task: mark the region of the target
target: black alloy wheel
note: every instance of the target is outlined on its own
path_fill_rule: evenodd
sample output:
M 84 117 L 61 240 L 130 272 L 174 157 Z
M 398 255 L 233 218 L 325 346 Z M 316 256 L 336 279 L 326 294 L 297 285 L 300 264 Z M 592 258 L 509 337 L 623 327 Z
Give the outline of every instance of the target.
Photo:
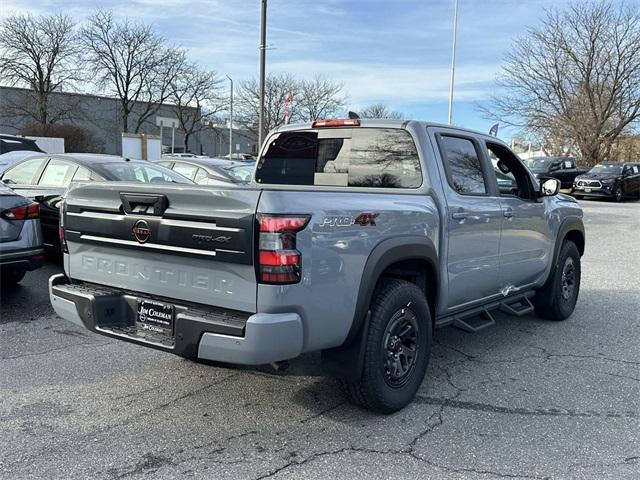
M 394 389 L 403 386 L 413 372 L 419 352 L 419 327 L 416 315 L 410 307 L 406 307 L 397 311 L 390 320 L 385 331 L 382 344 L 383 350 L 385 382 Z

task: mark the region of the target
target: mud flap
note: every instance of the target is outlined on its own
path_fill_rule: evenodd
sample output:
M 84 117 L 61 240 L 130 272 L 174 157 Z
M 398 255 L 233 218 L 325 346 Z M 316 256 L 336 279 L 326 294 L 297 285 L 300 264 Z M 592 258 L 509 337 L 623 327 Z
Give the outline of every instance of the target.
M 366 315 L 365 321 L 359 333 L 354 340 L 347 345 L 321 351 L 322 367 L 326 375 L 344 380 L 350 382 L 358 381 L 362 375 L 365 351 L 366 340 L 370 322 L 371 311 L 369 310 Z

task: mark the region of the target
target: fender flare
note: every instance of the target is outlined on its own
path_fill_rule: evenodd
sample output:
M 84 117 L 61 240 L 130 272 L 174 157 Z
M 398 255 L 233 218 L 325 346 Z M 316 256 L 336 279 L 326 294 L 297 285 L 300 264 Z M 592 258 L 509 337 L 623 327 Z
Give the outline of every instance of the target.
M 584 254 L 585 234 L 584 224 L 580 217 L 572 216 L 564 219 L 560 225 L 555 241 L 551 266 L 548 276 L 544 284 L 545 286 L 553 277 L 554 270 L 557 266 L 558 259 L 562 245 L 567 237 L 572 232 L 577 232 L 582 237 L 582 245 L 577 245 L 581 256 Z
M 564 219 L 559 228 L 556 238 L 554 248 L 553 263 L 556 263 L 563 243 L 569 233 L 575 231 L 581 235 L 583 243 L 582 245 L 577 245 L 580 250 L 580 254 L 583 255 L 584 251 L 585 231 L 584 225 L 582 219 L 579 217 L 572 216 Z
M 429 238 L 418 236 L 405 236 L 385 240 L 379 243 L 371 252 L 365 264 L 360 283 L 352 325 L 343 344 L 339 347 L 322 351 L 323 366 L 330 375 L 354 381 L 360 377 L 364 358 L 364 341 L 368 328 L 369 306 L 379 279 L 384 271 L 391 265 L 400 261 L 413 260 L 426 261 L 431 267 L 436 280 L 432 288 L 437 288 L 439 284 L 438 265 L 438 257 L 436 247 Z

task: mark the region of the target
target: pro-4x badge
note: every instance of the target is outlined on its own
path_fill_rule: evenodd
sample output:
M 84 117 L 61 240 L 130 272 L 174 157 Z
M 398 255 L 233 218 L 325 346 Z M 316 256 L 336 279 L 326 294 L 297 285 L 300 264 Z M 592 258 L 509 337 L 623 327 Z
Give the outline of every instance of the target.
M 354 225 L 367 226 L 376 226 L 376 219 L 379 215 L 379 213 L 370 212 L 360 213 L 357 217 L 345 216 L 326 216 L 319 224 L 320 227 L 346 227 Z

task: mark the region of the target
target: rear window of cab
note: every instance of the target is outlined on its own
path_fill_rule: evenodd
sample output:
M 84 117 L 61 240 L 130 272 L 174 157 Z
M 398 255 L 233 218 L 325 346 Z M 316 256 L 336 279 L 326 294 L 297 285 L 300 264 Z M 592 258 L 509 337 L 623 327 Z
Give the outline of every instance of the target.
M 270 138 L 269 143 L 256 171 L 255 178 L 258 183 L 275 184 L 328 186 L 337 187 L 401 188 L 412 189 L 420 187 L 422 183 L 422 175 L 417 149 L 412 137 L 406 130 L 397 128 L 342 128 L 292 131 L 276 133 Z

